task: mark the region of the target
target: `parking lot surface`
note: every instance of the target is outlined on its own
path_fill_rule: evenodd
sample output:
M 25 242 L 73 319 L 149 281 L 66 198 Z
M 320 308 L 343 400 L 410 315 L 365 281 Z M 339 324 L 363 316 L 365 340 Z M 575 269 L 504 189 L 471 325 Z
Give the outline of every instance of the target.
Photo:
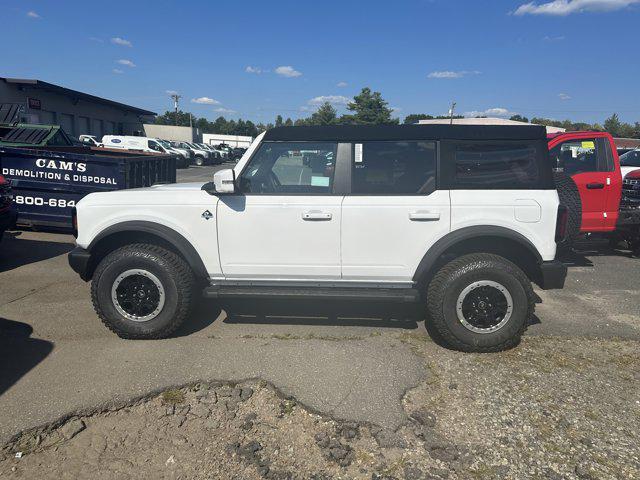
M 100 323 L 91 306 L 89 287 L 67 265 L 66 253 L 74 247 L 72 236 L 37 232 L 14 232 L 6 234 L 0 252 L 0 365 L 0 445 L 21 431 L 51 422 L 68 415 L 120 404 L 175 386 L 201 381 L 266 380 L 310 409 L 340 419 L 370 422 L 392 430 L 404 424 L 408 418 L 401 399 L 413 388 L 427 389 L 434 374 L 429 368 L 429 357 L 445 352 L 437 347 L 417 355 L 412 341 L 429 338 L 419 309 L 389 305 L 328 305 L 320 303 L 245 303 L 223 310 L 214 302 L 202 300 L 193 318 L 173 338 L 159 341 L 128 341 L 117 338 Z M 566 259 L 570 269 L 565 290 L 538 292 L 539 297 L 534 324 L 529 329 L 525 341 L 541 342 L 552 337 L 560 349 L 564 340 L 576 347 L 582 339 L 614 339 L 625 342 L 640 342 L 640 262 L 625 251 L 609 249 L 593 240 L 580 245 L 580 250 Z M 179 181 L 209 181 L 216 169 L 230 167 L 225 165 L 179 171 Z

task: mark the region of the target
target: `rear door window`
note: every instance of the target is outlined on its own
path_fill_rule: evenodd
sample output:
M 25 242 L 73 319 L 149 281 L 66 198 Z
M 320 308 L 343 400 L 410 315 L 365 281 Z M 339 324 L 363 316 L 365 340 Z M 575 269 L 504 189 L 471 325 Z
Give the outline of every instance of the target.
M 352 179 L 352 193 L 363 195 L 427 195 L 435 191 L 436 181 L 436 143 L 431 141 L 371 141 L 354 144 Z

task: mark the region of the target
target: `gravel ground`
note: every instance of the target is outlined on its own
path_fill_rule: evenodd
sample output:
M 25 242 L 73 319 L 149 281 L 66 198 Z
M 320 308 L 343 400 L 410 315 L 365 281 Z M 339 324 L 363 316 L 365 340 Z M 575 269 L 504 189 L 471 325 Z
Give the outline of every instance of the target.
M 64 423 L 25 433 L 16 441 L 4 446 L 0 460 L 0 477 L 22 479 L 74 478 L 287 479 L 483 479 L 487 478 L 594 479 L 640 478 L 640 344 L 634 341 L 529 337 L 517 348 L 497 355 L 463 354 L 442 349 L 422 334 L 388 334 L 409 345 L 430 372 L 427 382 L 406 393 L 403 404 L 409 420 L 395 432 L 372 425 L 344 422 L 319 415 L 261 381 L 232 385 L 197 385 L 166 391 L 125 408 L 65 419 Z

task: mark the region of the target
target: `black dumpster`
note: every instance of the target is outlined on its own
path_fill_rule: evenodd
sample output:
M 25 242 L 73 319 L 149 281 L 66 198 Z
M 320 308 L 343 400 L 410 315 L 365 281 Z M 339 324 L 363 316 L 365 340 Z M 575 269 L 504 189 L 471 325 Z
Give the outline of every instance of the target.
M 174 156 L 161 154 L 149 154 L 121 150 L 68 146 L 47 146 L 45 147 L 23 148 L 0 146 L 0 173 L 12 182 L 18 215 L 17 222 L 19 226 L 41 229 L 72 231 L 71 210 L 81 198 L 90 193 L 133 188 L 146 187 L 159 183 L 174 183 L 176 179 L 176 165 Z

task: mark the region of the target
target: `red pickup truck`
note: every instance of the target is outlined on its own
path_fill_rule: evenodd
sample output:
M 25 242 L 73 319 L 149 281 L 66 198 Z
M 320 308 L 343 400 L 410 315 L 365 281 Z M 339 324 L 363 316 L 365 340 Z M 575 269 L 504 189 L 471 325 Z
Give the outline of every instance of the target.
M 569 209 L 569 230 L 568 241 L 572 242 L 579 233 L 612 233 L 612 241 L 626 240 L 635 252 L 638 248 L 638 239 L 640 235 L 640 225 L 637 214 L 629 215 L 629 206 L 624 203 L 621 210 L 621 202 L 623 190 L 623 181 L 620 168 L 620 162 L 612 135 L 605 132 L 568 132 L 548 135 L 548 145 L 551 159 L 558 173 L 556 179 L 561 200 Z

